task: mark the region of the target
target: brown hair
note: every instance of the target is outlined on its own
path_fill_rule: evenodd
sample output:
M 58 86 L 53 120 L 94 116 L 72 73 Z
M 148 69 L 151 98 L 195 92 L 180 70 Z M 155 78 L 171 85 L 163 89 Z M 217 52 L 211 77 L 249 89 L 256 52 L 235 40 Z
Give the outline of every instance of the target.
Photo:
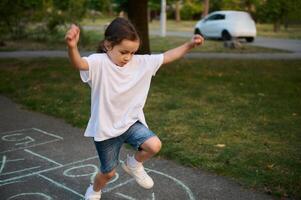
M 104 53 L 107 51 L 104 45 L 105 40 L 106 41 L 110 42 L 111 46 L 114 47 L 114 46 L 119 44 L 125 39 L 129 40 L 134 41 L 138 40 L 140 43 L 140 38 L 134 26 L 131 22 L 124 18 L 118 17 L 111 22 L 106 29 L 104 35 L 104 39 L 100 42 L 98 47 L 97 49 L 97 53 Z

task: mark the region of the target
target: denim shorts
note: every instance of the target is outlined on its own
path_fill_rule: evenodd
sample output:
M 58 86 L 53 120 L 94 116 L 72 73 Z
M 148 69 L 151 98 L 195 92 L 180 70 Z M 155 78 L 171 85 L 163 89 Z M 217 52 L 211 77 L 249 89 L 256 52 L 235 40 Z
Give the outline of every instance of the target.
M 94 143 L 96 147 L 100 161 L 101 166 L 100 167 L 100 171 L 103 173 L 107 173 L 111 171 L 116 168 L 116 167 L 119 163 L 119 153 L 123 143 L 127 143 L 137 150 L 141 150 L 140 147 L 146 140 L 156 135 L 144 125 L 141 122 L 137 121 L 124 133 L 121 135 L 117 137 L 108 139 L 103 141 L 94 141 Z

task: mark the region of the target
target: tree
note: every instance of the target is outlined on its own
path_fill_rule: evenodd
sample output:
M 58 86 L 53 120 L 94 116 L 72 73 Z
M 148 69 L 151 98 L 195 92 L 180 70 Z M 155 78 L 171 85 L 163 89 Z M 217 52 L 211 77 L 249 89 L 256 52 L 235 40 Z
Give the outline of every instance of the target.
M 177 22 L 181 21 L 181 13 L 182 1 L 180 0 L 167 0 L 166 3 L 168 8 L 169 5 L 169 7 L 173 8 L 174 18 L 176 21 Z
M 160 1 L 156 0 L 149 0 L 148 2 L 148 6 L 149 20 L 150 22 L 154 19 L 158 17 L 160 15 L 160 11 L 161 7 Z
M 180 9 L 180 1 L 178 0 L 175 2 L 175 18 L 176 22 L 179 22 L 181 20 Z
M 288 27 L 289 22 L 293 23 L 297 23 L 300 24 L 301 22 L 301 13 L 299 9 L 301 8 L 301 1 L 296 0 L 292 2 L 290 7 L 290 11 L 286 17 L 285 16 L 284 23 L 286 30 Z
M 142 41 L 141 47 L 137 53 L 145 54 L 149 54 L 150 52 L 149 40 L 148 25 L 148 17 L 147 10 L 148 0 L 128 0 L 128 16 L 132 23 L 134 24 L 138 31 Z
M 209 0 L 203 0 L 203 7 L 202 18 L 203 18 L 208 15 L 209 9 Z
M 112 0 L 87 0 L 88 9 L 92 10 L 97 11 L 111 15 L 112 15 Z
M 118 12 L 122 10 L 126 12 L 130 21 L 133 23 L 137 30 L 139 34 L 141 40 L 141 44 L 139 49 L 137 53 L 140 54 L 149 54 L 150 52 L 149 40 L 148 27 L 148 14 L 147 12 L 148 0 L 115 0 L 115 1 L 119 6 Z
M 33 21 L 37 21 L 41 20 L 42 13 L 43 4 L 42 0 L 17 0 L 13 1 L 9 0 L 1 0 L 0 3 L 0 31 L 1 39 L 5 34 L 9 34 L 12 38 L 19 39 L 25 37 L 25 30 L 30 22 Z
M 199 19 L 201 15 L 203 8 L 203 4 L 202 6 L 201 1 L 197 0 L 184 0 L 183 5 L 183 7 L 181 9 L 181 15 L 182 19 L 187 20 L 195 19 Z
M 300 11 L 295 7 L 297 0 L 265 0 L 261 5 L 259 10 L 261 19 L 264 19 L 265 21 L 272 22 L 274 27 L 274 32 L 278 32 L 280 29 L 280 24 L 284 22 L 292 13 L 296 13 Z
M 49 6 L 47 14 L 45 18 L 46 18 L 47 22 L 47 26 L 50 31 L 51 32 L 55 32 L 58 26 L 60 25 L 64 25 L 67 23 L 78 23 L 84 16 L 86 12 L 87 8 L 87 0 L 75 0 L 77 1 L 69 0 L 63 0 L 65 1 L 59 0 L 49 0 L 52 2 Z

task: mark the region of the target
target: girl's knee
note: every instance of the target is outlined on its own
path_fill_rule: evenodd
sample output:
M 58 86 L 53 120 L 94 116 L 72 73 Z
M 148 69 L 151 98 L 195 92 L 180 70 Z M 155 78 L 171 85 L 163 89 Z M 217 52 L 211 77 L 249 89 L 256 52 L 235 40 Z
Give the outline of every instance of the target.
M 149 151 L 150 149 L 150 153 L 155 154 L 157 154 L 160 150 L 162 146 L 162 143 L 158 137 L 154 137 L 151 145 L 150 146 Z

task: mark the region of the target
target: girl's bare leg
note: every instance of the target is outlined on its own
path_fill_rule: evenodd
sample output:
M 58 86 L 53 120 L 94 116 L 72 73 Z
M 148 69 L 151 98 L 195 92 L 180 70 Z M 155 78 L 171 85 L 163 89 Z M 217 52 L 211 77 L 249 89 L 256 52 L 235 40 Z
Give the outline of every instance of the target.
M 147 160 L 156 154 L 160 151 L 162 145 L 161 142 L 158 137 L 154 136 L 145 141 L 141 146 L 142 151 L 137 151 L 135 155 L 135 159 L 139 162 L 143 162 Z
M 100 191 L 101 189 L 105 187 L 105 185 L 109 182 L 111 178 L 115 176 L 115 169 L 111 171 L 112 172 L 106 173 L 104 174 L 100 172 L 95 176 L 93 186 L 93 190 L 96 192 Z

